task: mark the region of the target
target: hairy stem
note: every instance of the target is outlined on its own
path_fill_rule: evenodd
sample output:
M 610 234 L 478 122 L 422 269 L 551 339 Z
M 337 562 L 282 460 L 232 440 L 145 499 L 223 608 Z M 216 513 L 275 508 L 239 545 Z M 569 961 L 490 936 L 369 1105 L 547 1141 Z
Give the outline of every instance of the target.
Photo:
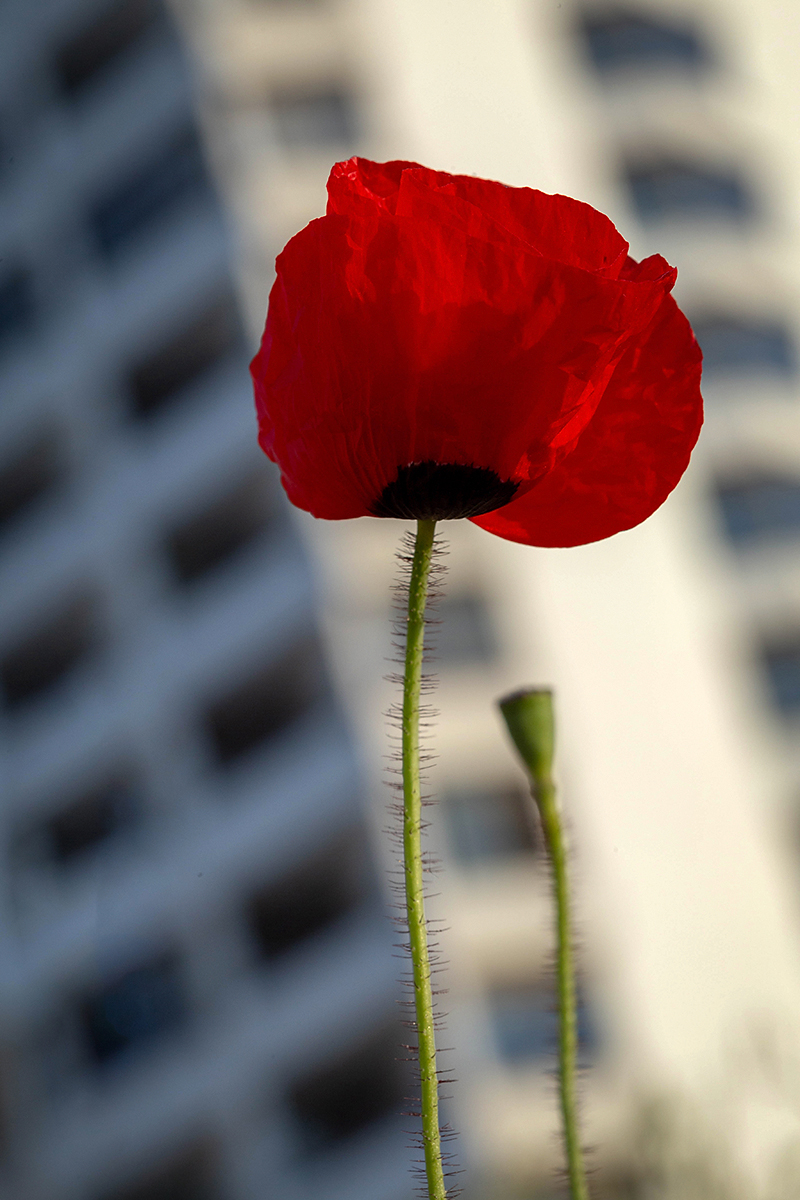
M 438 1108 L 439 1104 L 431 973 L 424 906 L 421 840 L 421 799 L 419 769 L 419 727 L 425 608 L 435 528 L 434 520 L 418 520 L 409 589 L 402 718 L 402 766 L 404 805 L 403 830 L 404 867 L 406 907 L 413 972 L 413 980 L 419 1052 L 422 1133 L 429 1200 L 445 1200 L 446 1194 L 443 1172 Z
M 557 982 L 559 1021 L 559 1081 L 565 1150 L 572 1200 L 589 1200 L 579 1131 L 576 1076 L 578 1045 L 575 975 L 574 971 L 567 852 L 553 784 L 538 786 L 536 797 L 553 869 L 553 879 L 556 908 L 557 944 Z
M 577 1094 L 577 1070 L 578 1038 L 570 892 L 568 874 L 568 851 L 552 776 L 554 737 L 552 693 L 543 689 L 517 693 L 501 701 L 500 707 L 512 738 L 531 776 L 532 792 L 540 814 L 545 840 L 552 864 L 557 938 L 557 982 L 559 1025 L 559 1086 L 563 1133 L 571 1200 L 589 1200 L 589 1196 L 579 1130 Z

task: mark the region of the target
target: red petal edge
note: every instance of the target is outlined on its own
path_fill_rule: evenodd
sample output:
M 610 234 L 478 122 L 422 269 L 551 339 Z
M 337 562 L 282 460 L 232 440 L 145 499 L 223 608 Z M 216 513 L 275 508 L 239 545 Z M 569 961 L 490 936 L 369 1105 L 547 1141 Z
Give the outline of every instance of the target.
M 662 504 L 684 473 L 703 421 L 700 382 L 702 355 L 687 320 L 668 294 L 648 328 L 620 360 L 592 420 L 578 438 L 575 448 L 540 482 L 521 498 L 473 521 L 483 529 L 514 542 L 545 547 L 570 547 L 603 539 L 640 524 Z

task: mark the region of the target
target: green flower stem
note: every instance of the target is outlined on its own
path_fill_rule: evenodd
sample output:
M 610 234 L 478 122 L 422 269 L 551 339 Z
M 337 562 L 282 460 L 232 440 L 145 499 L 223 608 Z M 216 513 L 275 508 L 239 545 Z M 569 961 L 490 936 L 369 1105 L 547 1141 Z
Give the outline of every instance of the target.
M 439 1101 L 431 975 L 424 904 L 421 841 L 421 799 L 419 769 L 419 727 L 425 608 L 435 528 L 434 520 L 418 520 L 409 589 L 402 718 L 402 766 L 404 802 L 403 837 L 406 906 L 413 974 L 420 1072 L 422 1133 L 429 1200 L 446 1200 L 442 1161 L 438 1106 Z
M 547 690 L 532 690 L 511 695 L 500 702 L 500 708 L 514 743 L 533 780 L 532 792 L 540 814 L 545 840 L 552 864 L 557 936 L 557 983 L 559 1018 L 559 1082 L 565 1152 L 572 1200 L 588 1200 L 589 1196 L 579 1132 L 576 1076 L 578 1044 L 575 980 L 568 873 L 568 852 L 552 775 L 554 744 L 554 727 L 552 693 Z

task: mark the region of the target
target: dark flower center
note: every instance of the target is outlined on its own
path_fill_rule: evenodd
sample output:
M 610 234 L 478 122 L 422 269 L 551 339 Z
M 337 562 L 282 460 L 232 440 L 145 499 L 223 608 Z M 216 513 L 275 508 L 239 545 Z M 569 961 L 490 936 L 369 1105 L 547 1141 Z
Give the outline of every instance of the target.
M 373 516 L 390 518 L 442 520 L 465 518 L 481 515 L 507 504 L 514 496 L 520 484 L 508 480 L 504 481 L 491 469 L 469 465 L 447 464 L 427 461 L 398 468 L 397 478 L 386 486 L 380 496 L 371 507 Z

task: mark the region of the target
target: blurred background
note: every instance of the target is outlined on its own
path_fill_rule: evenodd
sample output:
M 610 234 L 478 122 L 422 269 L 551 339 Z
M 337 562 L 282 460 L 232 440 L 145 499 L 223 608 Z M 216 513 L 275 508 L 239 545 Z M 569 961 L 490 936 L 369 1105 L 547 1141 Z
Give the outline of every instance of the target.
M 440 605 L 431 845 L 443 869 L 432 888 L 447 971 L 448 1118 L 467 1200 L 541 1200 L 559 1195 L 549 903 L 538 832 L 492 704 L 505 689 L 546 682 L 557 689 L 561 792 L 573 833 L 580 926 L 584 1118 L 598 1199 L 783 1200 L 800 1192 L 800 422 L 797 346 L 800 323 L 800 17 L 790 4 L 736 0 L 175 0 L 5 0 L 0 9 L 0 857 L 0 1196 L 18 1200 L 411 1200 L 401 976 L 390 917 L 397 850 L 386 836 L 390 627 L 400 521 L 315 522 L 286 505 L 274 470 L 257 449 L 247 366 L 262 325 L 276 252 L 323 207 L 330 164 L 351 155 L 401 159 L 577 196 L 611 215 L 638 258 L 657 250 L 679 266 L 677 294 L 704 348 L 707 424 L 686 479 L 651 522 L 607 542 L 566 552 L 515 547 L 462 522 L 443 526 L 448 572 Z

